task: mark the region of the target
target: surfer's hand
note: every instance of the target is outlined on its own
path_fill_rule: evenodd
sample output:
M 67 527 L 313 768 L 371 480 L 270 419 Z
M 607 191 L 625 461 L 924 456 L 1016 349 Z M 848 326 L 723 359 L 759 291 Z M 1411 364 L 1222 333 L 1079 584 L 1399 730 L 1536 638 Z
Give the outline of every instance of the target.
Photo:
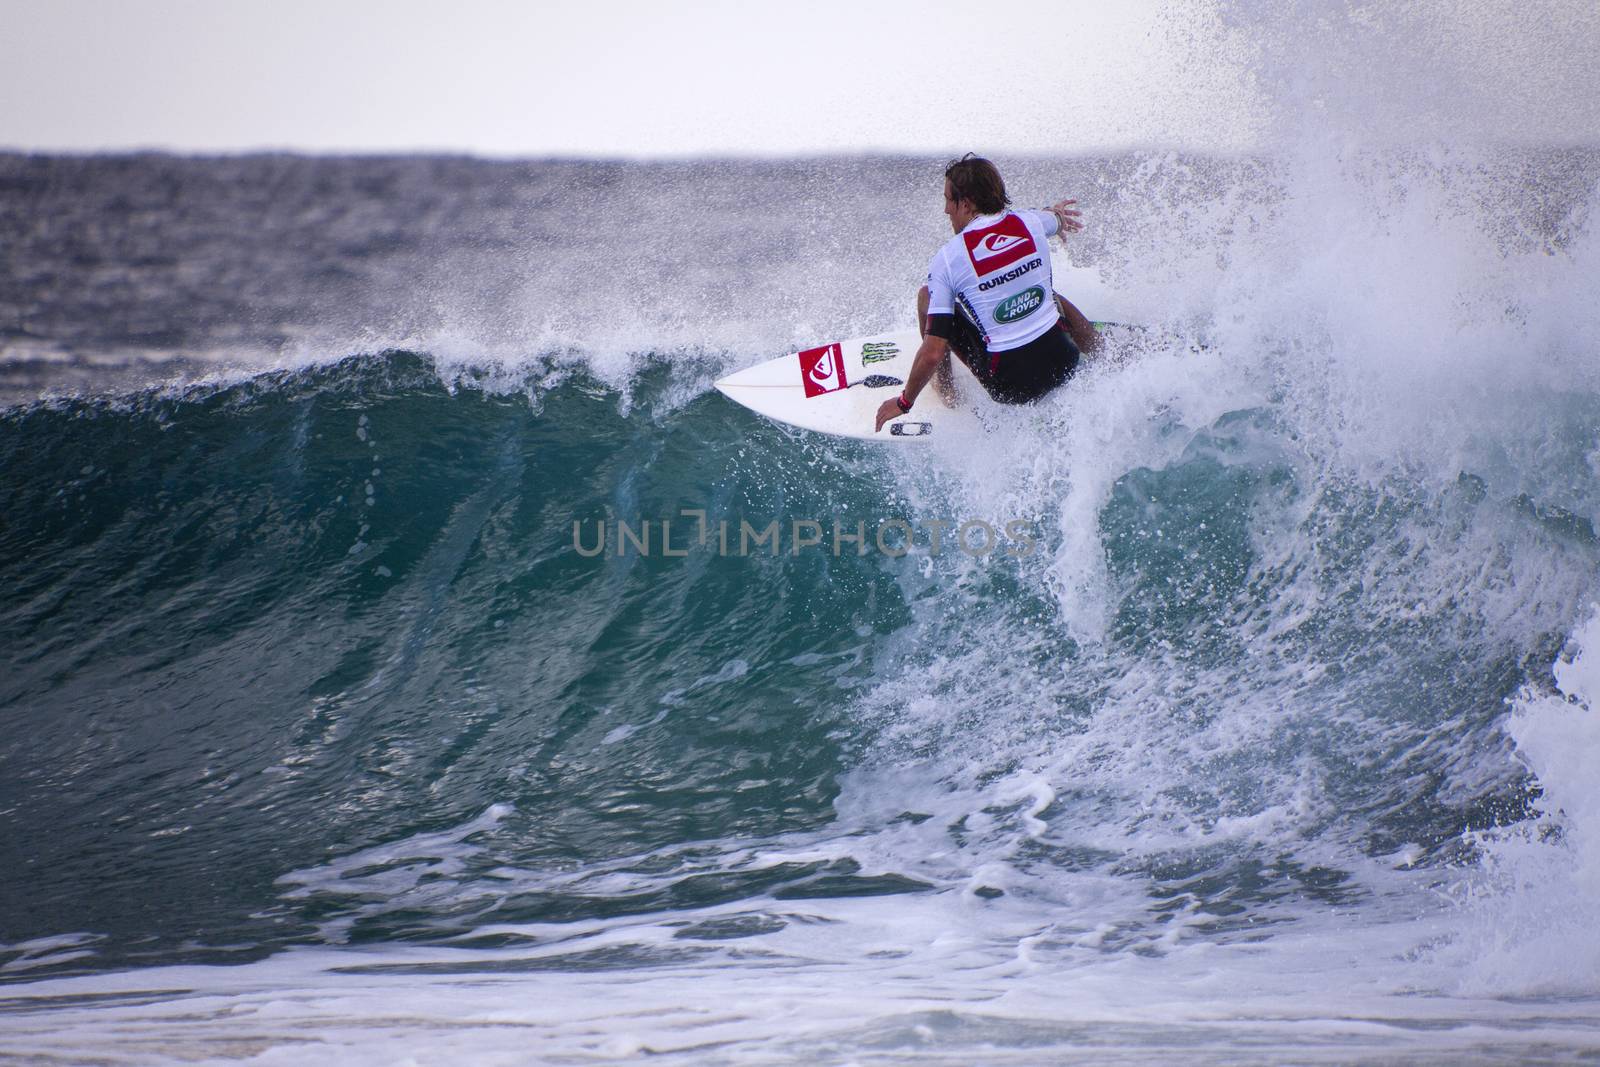
M 880 405 L 876 415 L 875 432 L 879 431 L 888 422 L 900 417 L 905 413 L 899 405 L 897 398 L 890 398 Z
M 1084 226 L 1080 220 L 1081 212 L 1073 206 L 1077 203 L 1075 199 L 1065 199 L 1051 206 L 1049 210 L 1055 215 L 1058 220 L 1061 234 L 1080 231 Z

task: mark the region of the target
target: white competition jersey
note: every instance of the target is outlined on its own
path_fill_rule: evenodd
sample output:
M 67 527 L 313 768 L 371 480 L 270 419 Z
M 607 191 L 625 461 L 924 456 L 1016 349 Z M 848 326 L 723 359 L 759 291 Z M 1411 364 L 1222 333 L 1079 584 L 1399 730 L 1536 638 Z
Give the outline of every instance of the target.
M 1052 212 L 1026 209 L 978 217 L 941 247 L 930 262 L 928 282 L 930 314 L 964 314 L 982 333 L 986 349 L 992 353 L 1015 349 L 1044 334 L 1059 321 L 1059 311 L 1053 296 L 1052 267 L 1046 239 L 1059 231 L 1059 221 Z

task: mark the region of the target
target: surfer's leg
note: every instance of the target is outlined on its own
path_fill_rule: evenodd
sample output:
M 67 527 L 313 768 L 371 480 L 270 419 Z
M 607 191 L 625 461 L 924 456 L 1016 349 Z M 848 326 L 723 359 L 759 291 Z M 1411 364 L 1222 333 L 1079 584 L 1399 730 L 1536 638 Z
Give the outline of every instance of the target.
M 1066 333 L 1081 352 L 1085 355 L 1093 355 L 1101 346 L 1101 338 L 1089 320 L 1069 301 L 1056 293 L 1056 299 L 1061 312 Z
M 957 404 L 959 397 L 953 376 L 951 358 L 948 348 L 944 357 L 941 361 L 935 373 L 934 384 L 938 394 L 947 407 L 953 407 Z
M 1049 330 L 1044 334 L 1020 347 L 1000 353 L 994 358 L 992 375 L 984 384 L 991 397 L 1002 403 L 1013 404 L 1031 403 L 1043 397 L 1069 379 L 1079 364 L 1080 354 L 1064 331 Z

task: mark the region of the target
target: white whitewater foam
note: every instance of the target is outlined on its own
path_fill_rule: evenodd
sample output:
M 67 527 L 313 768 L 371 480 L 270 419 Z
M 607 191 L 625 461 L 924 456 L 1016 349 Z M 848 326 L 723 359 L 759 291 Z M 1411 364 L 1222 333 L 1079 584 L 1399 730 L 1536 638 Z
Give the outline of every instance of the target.
M 1554 666 L 1554 690 L 1528 689 L 1518 700 L 1506 724 L 1521 757 L 1533 773 L 1541 794 L 1536 802 L 1539 818 L 1504 831 L 1482 835 L 1485 873 L 1471 907 L 1477 923 L 1463 940 L 1470 957 L 1461 985 L 1467 992 L 1593 994 L 1600 992 L 1600 777 L 1600 605 L 1595 613 L 1573 636 L 1567 657 Z

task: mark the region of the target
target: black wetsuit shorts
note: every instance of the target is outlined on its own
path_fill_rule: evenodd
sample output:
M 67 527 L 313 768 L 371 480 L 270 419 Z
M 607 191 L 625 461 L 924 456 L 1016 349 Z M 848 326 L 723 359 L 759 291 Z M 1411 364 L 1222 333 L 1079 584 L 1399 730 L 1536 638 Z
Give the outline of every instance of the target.
M 928 333 L 946 340 L 993 399 L 1001 403 L 1016 404 L 1028 403 L 1039 399 L 1066 381 L 1076 369 L 1080 358 L 1079 350 L 1067 334 L 1063 322 L 1018 348 L 996 353 L 987 353 L 980 334 L 963 316 L 957 315 L 928 315 Z

